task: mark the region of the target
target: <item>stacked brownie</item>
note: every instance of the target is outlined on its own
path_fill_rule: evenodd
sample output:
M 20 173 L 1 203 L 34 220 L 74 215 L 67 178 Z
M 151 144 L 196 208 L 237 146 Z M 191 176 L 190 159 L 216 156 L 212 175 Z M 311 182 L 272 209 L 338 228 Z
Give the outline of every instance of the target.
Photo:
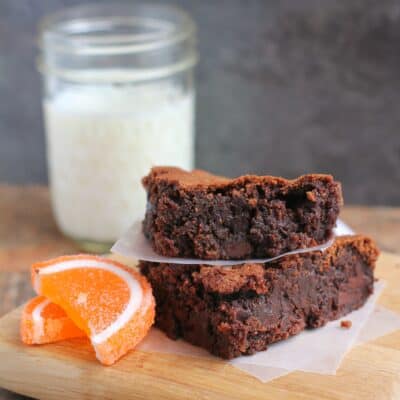
M 283 254 L 324 244 L 332 238 L 333 230 L 343 201 L 340 184 L 328 175 L 309 174 L 294 180 L 265 176 L 244 176 L 234 179 L 215 176 L 202 171 L 187 172 L 177 168 L 156 167 L 142 180 L 148 195 L 148 205 L 142 230 L 156 252 L 164 256 L 199 258 L 199 265 L 148 262 L 140 261 L 140 269 L 152 285 L 157 305 L 156 324 L 172 338 L 182 338 L 219 356 L 229 358 L 265 350 L 269 344 L 289 337 L 306 328 L 316 328 L 362 306 L 373 290 L 373 271 L 378 254 L 377 248 L 369 238 L 359 235 L 336 238 L 328 249 L 291 254 L 268 262 L 246 263 L 246 259 L 272 258 Z M 201 260 L 243 260 L 243 264 L 232 266 L 210 266 L 202 264 Z

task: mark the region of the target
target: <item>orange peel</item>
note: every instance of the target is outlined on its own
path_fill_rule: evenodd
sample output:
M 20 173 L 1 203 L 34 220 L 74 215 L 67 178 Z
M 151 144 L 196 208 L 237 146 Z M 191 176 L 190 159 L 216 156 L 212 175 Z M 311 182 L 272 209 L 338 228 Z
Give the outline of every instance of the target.
M 85 333 L 78 328 L 66 314 L 64 310 L 55 304 L 50 302 L 48 299 L 42 296 L 38 296 L 30 300 L 25 306 L 23 310 L 20 326 L 21 339 L 26 344 L 45 344 L 78 337 L 84 337 Z
M 83 255 L 61 257 L 45 262 L 33 264 L 31 272 L 33 286 L 38 294 L 44 296 L 63 309 L 76 326 L 88 336 L 96 353 L 97 360 L 106 365 L 111 365 L 135 346 L 145 337 L 154 321 L 155 313 L 155 303 L 150 286 L 146 279 L 135 270 L 110 259 L 95 256 Z

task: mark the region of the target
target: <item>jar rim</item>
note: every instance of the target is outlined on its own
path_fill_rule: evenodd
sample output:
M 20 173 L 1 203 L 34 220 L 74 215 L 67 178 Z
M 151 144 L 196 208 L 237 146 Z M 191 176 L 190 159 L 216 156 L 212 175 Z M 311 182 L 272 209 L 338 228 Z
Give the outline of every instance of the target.
M 92 55 L 112 55 L 143 52 L 149 51 L 173 45 L 195 35 L 196 31 L 196 26 L 189 14 L 177 6 L 153 3 L 137 3 L 133 4 L 113 2 L 112 4 L 92 4 L 70 7 L 52 14 L 42 19 L 39 25 L 39 46 L 43 51 L 47 46 L 57 52 Z M 134 31 L 139 28 L 149 30 L 143 34 Z M 157 16 L 147 16 L 152 14 Z

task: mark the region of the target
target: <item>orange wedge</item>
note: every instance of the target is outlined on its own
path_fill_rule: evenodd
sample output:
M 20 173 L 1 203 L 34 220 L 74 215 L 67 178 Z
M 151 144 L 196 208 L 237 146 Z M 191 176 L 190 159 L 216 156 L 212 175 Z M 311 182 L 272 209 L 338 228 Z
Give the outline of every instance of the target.
M 112 260 L 95 256 L 83 255 L 61 257 L 42 263 L 37 263 L 32 266 L 32 282 L 37 293 L 46 297 L 51 301 L 61 307 L 71 319 L 89 338 L 100 362 L 106 365 L 111 365 L 135 346 L 145 337 L 154 321 L 155 313 L 155 303 L 150 286 L 146 279 L 133 269 Z
M 23 312 L 20 326 L 21 338 L 24 343 L 29 344 L 42 344 L 49 343 L 77 337 L 84 337 L 85 333 L 78 328 L 66 314 L 64 310 L 51 302 L 43 296 L 32 298 L 25 306 Z

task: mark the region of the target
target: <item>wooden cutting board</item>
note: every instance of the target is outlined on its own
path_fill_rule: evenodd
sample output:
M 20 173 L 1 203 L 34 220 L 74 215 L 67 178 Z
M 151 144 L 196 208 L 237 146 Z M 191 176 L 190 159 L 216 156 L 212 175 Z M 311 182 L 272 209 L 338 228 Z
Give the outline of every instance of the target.
M 98 364 L 88 343 L 81 339 L 49 345 L 30 347 L 21 344 L 18 330 L 20 309 L 16 309 L 0 320 L 0 386 L 19 393 L 41 399 L 241 399 L 319 399 L 400 399 L 400 330 L 365 345 L 355 347 L 346 357 L 335 377 L 301 372 L 295 372 L 265 384 L 222 361 L 216 361 L 163 354 L 153 354 L 141 352 L 132 352 L 112 367 L 104 367 Z M 400 313 L 400 257 L 385 253 L 378 259 L 377 276 L 385 280 L 387 285 L 378 303 Z

